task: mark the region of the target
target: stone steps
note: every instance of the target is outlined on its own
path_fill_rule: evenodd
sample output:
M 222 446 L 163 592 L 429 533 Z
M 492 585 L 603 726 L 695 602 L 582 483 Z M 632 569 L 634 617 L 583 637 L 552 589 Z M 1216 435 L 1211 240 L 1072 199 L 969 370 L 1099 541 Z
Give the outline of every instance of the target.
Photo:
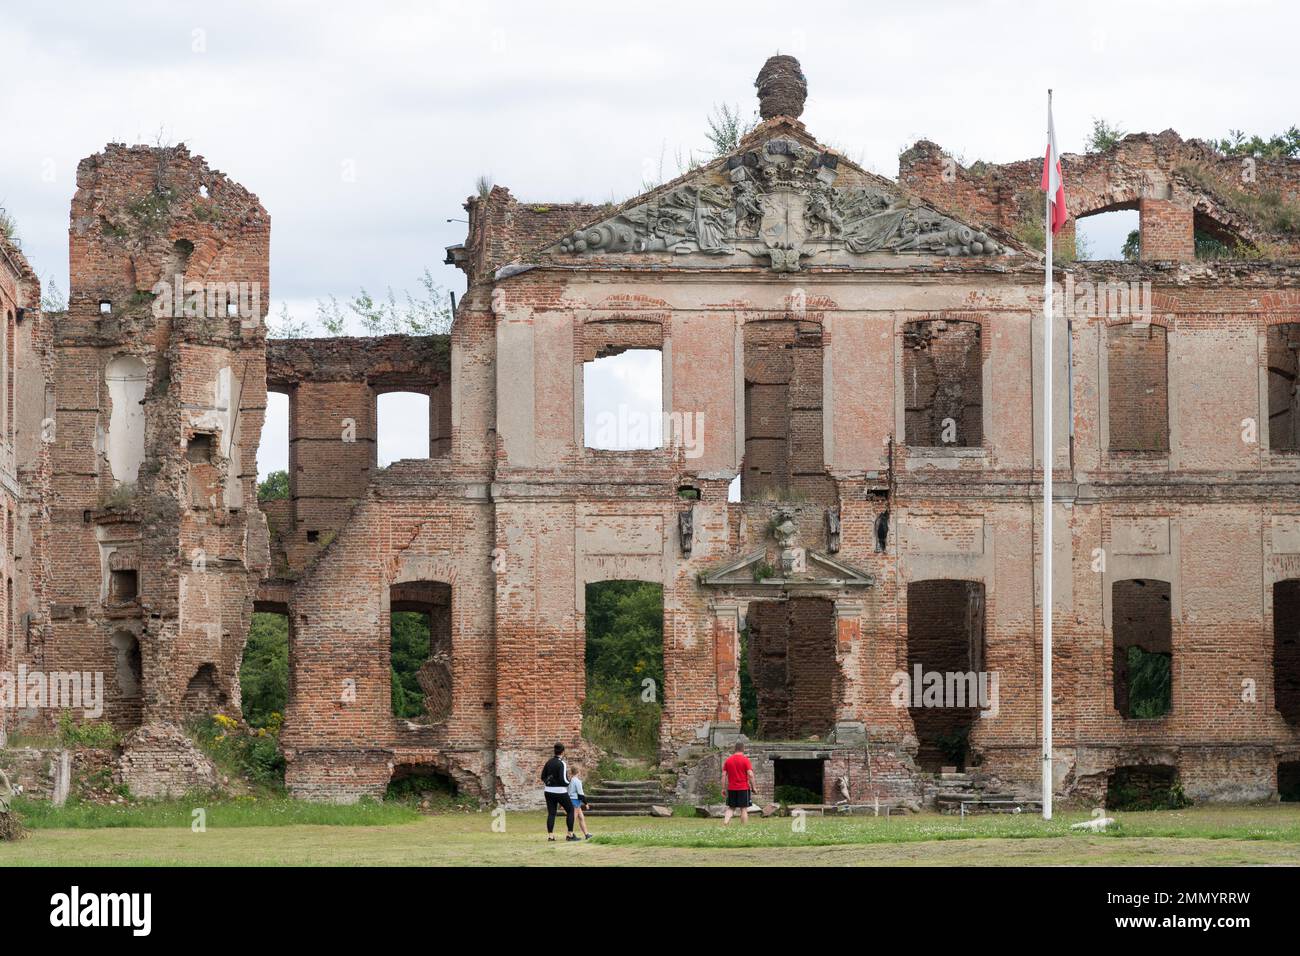
M 652 808 L 657 805 L 665 805 L 666 801 L 662 788 L 657 780 L 623 781 L 611 780 L 592 786 L 585 795 L 592 809 L 586 811 L 589 816 L 647 816 L 652 814 Z

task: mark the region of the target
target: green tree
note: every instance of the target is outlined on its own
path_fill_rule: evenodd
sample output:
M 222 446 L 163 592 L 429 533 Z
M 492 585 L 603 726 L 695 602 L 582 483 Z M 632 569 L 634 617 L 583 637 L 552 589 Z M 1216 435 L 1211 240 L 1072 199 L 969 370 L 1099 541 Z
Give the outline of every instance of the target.
M 1257 158 L 1272 159 L 1294 158 L 1300 155 L 1300 129 L 1293 125 L 1287 130 L 1264 139 L 1257 134 L 1249 137 L 1241 130 L 1230 130 L 1228 137 L 1212 141 L 1212 145 L 1223 154 L 1229 156 L 1248 156 Z
M 283 714 L 287 703 L 289 630 L 287 615 L 257 612 L 252 617 L 240 673 L 243 714 L 246 721 L 253 727 L 264 727 L 273 724 L 272 714 Z
M 391 613 L 391 683 L 392 709 L 394 716 L 411 719 L 425 714 L 424 693 L 417 679 L 417 671 L 430 657 L 431 630 L 429 616 L 417 611 L 400 611 Z
M 662 588 L 660 584 L 619 580 L 588 585 L 586 603 L 586 656 L 587 692 L 584 707 L 584 735 L 603 748 L 634 756 L 653 757 L 657 751 L 659 722 L 663 690 L 663 611 Z M 646 680 L 652 681 L 653 698 L 646 696 Z
M 1137 261 L 1140 257 L 1140 252 L 1141 246 L 1139 230 L 1132 230 L 1128 234 L 1122 246 L 1121 253 L 1124 259 L 1130 261 Z
M 286 499 L 290 497 L 289 478 L 287 470 L 277 470 L 268 474 L 266 478 L 258 484 L 258 500 L 261 502 Z
M 1127 672 L 1129 692 L 1129 717 L 1134 718 L 1152 718 L 1162 716 L 1170 711 L 1172 704 L 1171 655 L 1147 652 L 1138 646 L 1130 646 L 1127 650 Z

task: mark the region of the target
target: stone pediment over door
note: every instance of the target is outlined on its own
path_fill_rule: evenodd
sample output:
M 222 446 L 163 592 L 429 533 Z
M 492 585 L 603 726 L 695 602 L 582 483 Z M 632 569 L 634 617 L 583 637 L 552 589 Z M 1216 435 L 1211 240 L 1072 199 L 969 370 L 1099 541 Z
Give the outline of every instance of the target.
M 740 597 L 777 599 L 805 595 L 831 596 L 851 593 L 873 587 L 876 581 L 871 574 L 850 564 L 819 551 L 806 549 L 795 556 L 788 569 L 783 566 L 784 559 L 778 556 L 774 565 L 768 550 L 758 550 L 700 575 L 700 585 L 707 589 Z
M 760 144 L 747 145 L 675 182 L 629 201 L 610 217 L 574 231 L 543 251 L 559 260 L 663 253 L 690 261 L 748 265 L 764 263 L 777 272 L 799 271 L 806 262 L 831 265 L 880 254 L 947 256 L 996 256 L 1010 251 L 986 232 L 924 206 L 887 181 L 858 168 L 839 155 L 801 137 L 776 135 Z

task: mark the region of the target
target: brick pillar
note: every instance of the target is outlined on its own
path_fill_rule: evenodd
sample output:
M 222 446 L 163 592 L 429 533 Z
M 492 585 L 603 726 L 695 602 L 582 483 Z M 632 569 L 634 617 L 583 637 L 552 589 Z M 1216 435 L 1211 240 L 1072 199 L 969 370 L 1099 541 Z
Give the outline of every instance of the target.
M 1195 258 L 1195 253 L 1192 209 L 1180 207 L 1173 200 L 1148 197 L 1143 197 L 1139 202 L 1141 248 L 1140 259 L 1145 261 L 1156 260 L 1190 261 Z
M 739 680 L 739 609 L 737 605 L 722 604 L 711 607 L 714 615 L 713 630 L 717 700 L 715 719 L 718 723 L 738 725 L 741 718 Z
M 840 672 L 836 689 L 835 712 L 837 721 L 852 720 L 861 720 L 859 702 L 862 691 L 861 658 L 861 619 L 863 607 L 859 601 L 835 601 L 834 609 L 836 625 L 835 657 Z

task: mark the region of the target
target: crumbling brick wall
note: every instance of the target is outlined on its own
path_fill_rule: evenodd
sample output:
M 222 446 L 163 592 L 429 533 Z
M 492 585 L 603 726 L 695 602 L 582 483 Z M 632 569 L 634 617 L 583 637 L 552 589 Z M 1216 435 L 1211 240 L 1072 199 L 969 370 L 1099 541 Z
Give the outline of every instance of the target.
M 1294 203 L 1300 194 L 1300 166 L 1293 160 L 1251 159 L 1248 176 L 1241 157 L 1225 156 L 1203 141 L 1182 139 L 1173 131 L 1129 134 L 1108 150 L 1084 154 L 1062 154 L 1062 164 L 1069 215 L 1064 232 L 1071 235 L 1077 220 L 1092 214 L 1123 209 L 1140 210 L 1141 260 L 1194 260 L 1193 229 L 1200 229 L 1233 247 L 1238 242 L 1294 252 L 1300 245 L 1293 234 L 1280 233 L 1251 214 L 1251 203 L 1239 200 L 1242 193 L 1273 194 L 1279 203 Z M 1015 232 L 1029 220 L 1042 230 L 1041 156 L 1004 164 L 977 162 L 965 168 L 933 142 L 919 141 L 900 156 L 899 182 L 926 200 L 957 213 L 962 218 Z
M 267 344 L 267 389 L 289 395 L 289 501 L 266 509 L 273 531 L 273 546 L 277 560 L 274 578 L 294 579 L 340 530 L 377 469 L 377 394 L 398 390 L 429 395 L 429 458 L 448 458 L 451 452 L 450 337 L 393 335 L 366 339 L 349 337 L 273 340 Z
M 239 713 L 239 670 L 255 587 L 266 568 L 265 529 L 256 506 L 256 450 L 264 406 L 264 321 L 268 298 L 269 219 L 255 197 L 182 147 L 159 148 L 112 146 L 79 164 L 72 210 L 69 307 L 60 320 L 54 376 L 49 510 L 45 513 L 50 573 L 43 583 L 50 611 L 41 662 L 49 670 L 102 672 L 106 679 L 106 717 L 122 731 L 141 725 L 171 727 L 200 710 Z M 143 793 L 162 788 L 154 759 L 131 761 L 134 745 L 153 750 L 171 731 L 151 732 L 149 737 L 128 736 L 124 772 Z M 131 638 L 138 643 L 139 671 L 132 667 Z

